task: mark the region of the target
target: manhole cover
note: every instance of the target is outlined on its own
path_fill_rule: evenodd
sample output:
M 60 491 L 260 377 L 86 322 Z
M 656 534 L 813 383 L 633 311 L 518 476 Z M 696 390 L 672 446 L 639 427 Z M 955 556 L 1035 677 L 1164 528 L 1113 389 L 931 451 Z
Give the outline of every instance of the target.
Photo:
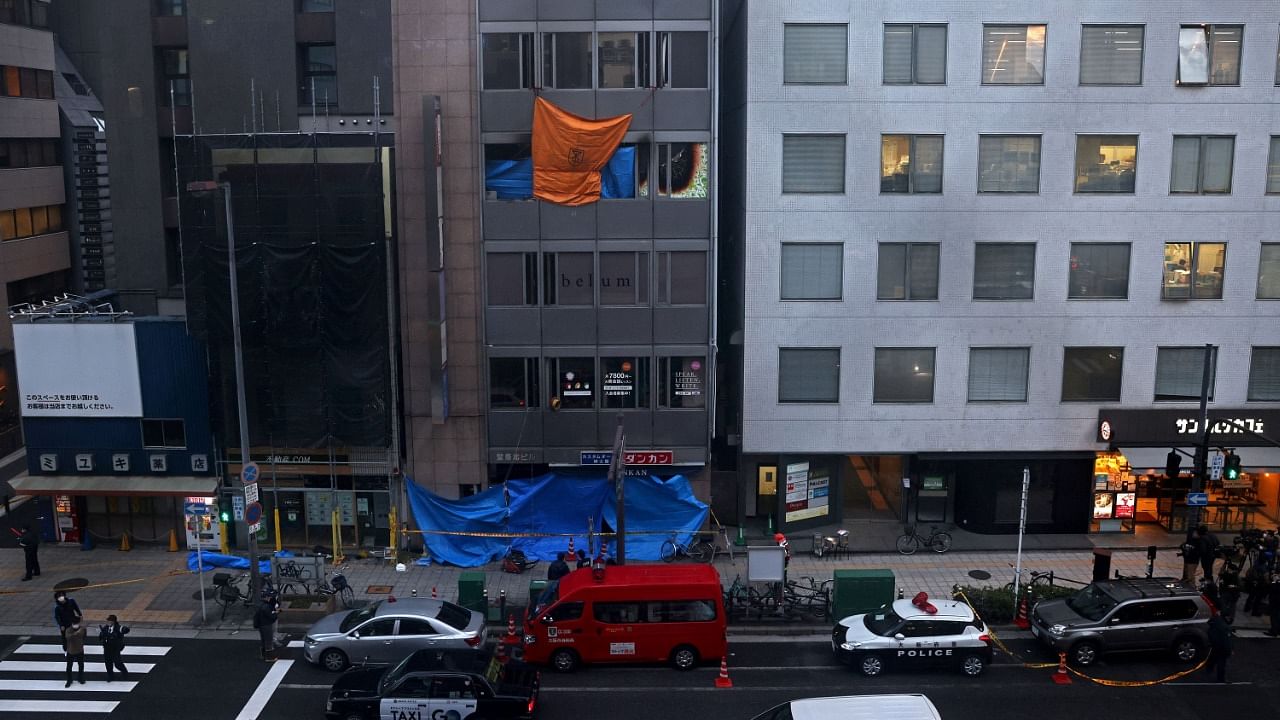
M 54 586 L 54 590 L 74 590 L 88 586 L 90 583 L 86 578 L 71 578 L 59 582 Z
M 992 575 L 988 572 L 983 570 L 972 570 L 968 572 L 968 576 L 976 580 L 985 581 L 991 579 Z
M 390 594 L 394 587 L 390 585 L 371 585 L 367 587 L 366 594 Z

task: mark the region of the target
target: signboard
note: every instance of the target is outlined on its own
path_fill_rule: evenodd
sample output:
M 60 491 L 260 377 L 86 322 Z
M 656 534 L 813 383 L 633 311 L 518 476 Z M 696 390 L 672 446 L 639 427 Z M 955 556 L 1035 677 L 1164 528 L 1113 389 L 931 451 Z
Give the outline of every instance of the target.
M 259 486 L 256 482 L 252 484 L 248 484 L 244 486 L 244 495 L 247 502 L 251 503 L 258 502 L 259 498 Z
M 256 531 L 259 524 L 262 518 L 263 510 L 262 505 L 257 502 L 253 502 L 247 505 L 244 515 L 245 522 L 249 524 L 251 531 Z
M 1116 494 L 1115 509 L 1114 518 L 1130 519 L 1134 518 L 1136 499 L 1136 493 L 1130 492 L 1121 492 Z
M 1114 516 L 1115 502 L 1115 495 L 1110 492 L 1099 492 L 1094 494 L 1094 502 L 1092 515 L 1093 519 L 1109 519 Z
M 237 495 L 232 495 L 233 519 L 236 521 L 241 521 L 244 519 L 245 507 L 245 502 L 244 497 Z
M 636 450 L 624 452 L 623 459 L 625 465 L 643 466 L 670 465 L 674 464 L 674 452 L 670 450 Z M 581 451 L 580 456 L 580 465 L 599 465 L 608 466 L 612 461 L 612 451 Z
M 1210 479 L 1216 481 L 1221 479 L 1225 463 L 1225 456 L 1221 453 L 1215 453 L 1210 456 L 1209 463 L 1209 473 Z
M 260 469 L 257 463 L 251 461 L 244 466 L 241 472 L 241 480 L 246 485 L 258 482 L 260 475 Z
M 343 525 L 352 525 L 354 521 L 354 498 L 350 492 L 333 493 L 329 492 L 308 492 L 304 494 L 306 520 L 308 525 L 330 525 L 332 521 L 332 512 L 335 506 L 334 499 L 335 494 L 337 498 L 336 506 L 339 511 L 339 522 Z
M 1197 410 L 1155 409 L 1126 410 L 1105 408 L 1099 410 L 1097 426 L 1097 441 L 1117 447 L 1149 447 L 1194 445 L 1199 441 L 1202 431 Z M 1209 410 L 1209 437 L 1211 443 L 1233 446 L 1269 446 L 1268 442 L 1249 433 L 1276 438 L 1280 422 L 1280 409 L 1246 408 L 1214 408 Z
M 830 480 L 828 471 L 824 468 L 812 468 L 808 462 L 790 464 L 786 466 L 787 472 L 785 494 L 785 521 L 792 522 L 827 515 L 829 511 Z
M 704 381 L 703 362 L 699 359 L 692 359 L 674 367 L 672 374 L 674 396 L 680 400 L 676 406 L 688 408 L 703 406 Z
M 142 406 L 134 328 L 131 323 L 16 323 L 13 327 L 17 374 L 21 379 L 21 414 L 25 417 L 142 417 Z
M 184 513 L 188 515 L 200 516 L 207 515 L 209 511 L 209 506 L 205 503 L 203 497 L 195 500 L 188 498 L 184 505 Z
M 1186 497 L 1186 504 L 1191 507 L 1207 507 L 1208 503 L 1208 494 L 1203 492 L 1189 492 Z
M 606 398 L 623 398 L 628 400 L 633 396 L 635 385 L 634 363 L 629 359 L 620 361 L 609 359 L 606 362 L 606 369 L 603 379 L 602 392 Z M 626 407 L 625 403 L 619 406 Z

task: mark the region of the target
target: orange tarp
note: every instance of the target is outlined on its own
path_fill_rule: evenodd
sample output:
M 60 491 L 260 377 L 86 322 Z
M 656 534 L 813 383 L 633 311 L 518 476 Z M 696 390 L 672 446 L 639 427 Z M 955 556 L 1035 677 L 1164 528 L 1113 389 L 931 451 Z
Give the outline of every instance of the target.
M 563 205 L 583 205 L 599 200 L 601 193 L 600 171 L 606 165 L 627 132 L 632 114 L 598 120 L 586 119 L 565 111 L 539 97 L 535 99 L 532 128 L 533 191 L 536 198 Z

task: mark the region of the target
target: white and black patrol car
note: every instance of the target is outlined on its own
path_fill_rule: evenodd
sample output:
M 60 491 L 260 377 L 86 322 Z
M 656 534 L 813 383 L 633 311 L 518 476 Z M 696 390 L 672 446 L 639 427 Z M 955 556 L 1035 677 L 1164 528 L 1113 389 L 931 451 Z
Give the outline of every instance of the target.
M 540 675 L 534 668 L 515 660 L 502 661 L 479 653 L 450 650 L 418 650 L 394 666 L 356 666 L 340 676 L 331 690 L 326 707 L 326 720 L 495 720 L 533 720 L 537 708 Z
M 966 603 L 952 600 L 931 601 L 924 592 L 909 600 L 898 600 L 875 611 L 843 618 L 833 629 L 832 648 L 837 657 L 868 676 L 876 676 L 888 668 L 957 668 L 969 676 L 979 676 L 992 660 L 991 639 L 984 624 Z

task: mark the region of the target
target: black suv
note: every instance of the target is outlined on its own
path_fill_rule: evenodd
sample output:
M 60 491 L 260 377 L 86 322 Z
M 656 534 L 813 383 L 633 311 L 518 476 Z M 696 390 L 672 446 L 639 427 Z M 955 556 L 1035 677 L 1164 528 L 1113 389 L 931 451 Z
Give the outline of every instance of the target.
M 1214 611 L 1202 594 L 1172 578 L 1121 578 L 1091 583 L 1070 597 L 1045 600 L 1036 604 L 1031 614 L 1032 631 L 1039 640 L 1056 651 L 1066 652 L 1072 664 L 1084 666 L 1094 663 L 1102 653 L 1125 651 L 1169 650 L 1180 660 L 1188 663 L 1197 661 L 1208 646 L 1207 623 Z

